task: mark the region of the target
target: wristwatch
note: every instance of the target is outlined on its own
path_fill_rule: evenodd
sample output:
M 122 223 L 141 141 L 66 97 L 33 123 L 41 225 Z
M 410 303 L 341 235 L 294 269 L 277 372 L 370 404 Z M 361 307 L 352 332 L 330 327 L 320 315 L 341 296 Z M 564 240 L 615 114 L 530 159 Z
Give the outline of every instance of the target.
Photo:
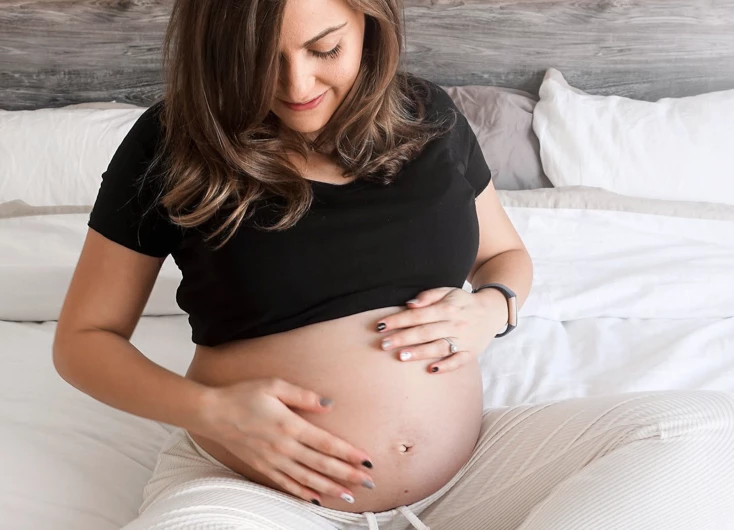
M 494 288 L 499 290 L 506 297 L 508 305 L 508 322 L 504 331 L 496 335 L 496 337 L 501 337 L 508 334 L 513 329 L 517 326 L 518 319 L 516 294 L 506 286 L 500 283 L 488 283 L 472 290 L 472 294 L 476 293 L 486 288 Z

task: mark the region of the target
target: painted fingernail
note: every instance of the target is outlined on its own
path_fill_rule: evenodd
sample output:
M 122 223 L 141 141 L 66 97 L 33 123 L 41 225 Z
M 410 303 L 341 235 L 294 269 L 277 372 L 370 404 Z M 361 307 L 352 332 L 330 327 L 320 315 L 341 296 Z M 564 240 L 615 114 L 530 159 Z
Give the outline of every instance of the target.
M 377 326 L 377 330 L 380 332 L 385 330 L 386 328 L 386 324 L 382 322 L 379 322 Z
M 412 353 L 410 352 L 401 352 L 399 357 L 401 361 L 407 361 L 411 359 L 412 357 Z
M 363 460 L 361 464 L 365 467 L 370 468 L 370 469 L 374 467 L 373 466 L 372 462 L 368 460 Z
M 333 404 L 333 400 L 329 398 L 323 397 L 325 398 L 321 398 L 319 401 L 320 406 L 325 407 L 327 407 Z
M 433 367 L 432 367 L 431 371 L 435 373 L 436 372 L 439 370 L 439 367 L 435 366 Z
M 355 501 L 354 497 L 346 493 L 344 493 L 339 497 L 343 500 L 348 503 L 353 504 Z
M 361 485 L 369 489 L 375 489 L 376 486 L 375 485 L 373 481 L 369 480 L 364 480 Z
M 311 502 L 312 503 L 318 506 L 321 506 L 321 503 L 316 499 L 312 499 Z
M 387 349 L 392 345 L 391 340 L 387 339 L 386 339 L 382 341 L 382 347 L 383 349 Z
M 408 304 L 414 304 L 418 303 L 418 300 L 416 299 L 412 299 L 406 302 Z

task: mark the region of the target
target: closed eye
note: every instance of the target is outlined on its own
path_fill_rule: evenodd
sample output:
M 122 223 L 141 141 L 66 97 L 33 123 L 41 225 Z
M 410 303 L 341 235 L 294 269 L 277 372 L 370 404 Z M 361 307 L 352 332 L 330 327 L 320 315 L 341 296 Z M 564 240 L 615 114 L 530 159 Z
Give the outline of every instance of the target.
M 336 45 L 333 49 L 326 52 L 320 52 L 312 50 L 310 51 L 314 56 L 321 59 L 332 59 L 337 58 L 341 50 L 341 45 Z

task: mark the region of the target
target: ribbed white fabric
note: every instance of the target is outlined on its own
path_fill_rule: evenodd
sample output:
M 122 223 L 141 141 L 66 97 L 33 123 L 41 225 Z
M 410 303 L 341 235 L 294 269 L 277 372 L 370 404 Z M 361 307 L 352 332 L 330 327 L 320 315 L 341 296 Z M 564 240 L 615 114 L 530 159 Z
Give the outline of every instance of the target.
M 208 455 L 181 428 L 175 431 L 162 450 L 152 477 L 146 487 L 139 517 L 122 530 L 407 530 L 411 527 L 422 530 L 734 530 L 734 393 L 703 391 L 638 392 L 490 409 L 485 412 L 480 438 L 470 459 L 446 485 L 432 495 L 413 504 L 385 512 L 356 514 L 320 507 L 244 479 Z

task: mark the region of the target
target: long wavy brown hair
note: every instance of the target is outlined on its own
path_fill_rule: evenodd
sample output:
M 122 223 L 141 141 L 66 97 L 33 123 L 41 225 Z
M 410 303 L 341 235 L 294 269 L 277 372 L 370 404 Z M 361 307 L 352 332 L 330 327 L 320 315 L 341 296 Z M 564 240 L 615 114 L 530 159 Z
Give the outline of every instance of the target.
M 361 66 L 353 86 L 312 145 L 301 134 L 278 135 L 278 118 L 270 111 L 279 78 L 280 55 L 279 46 L 281 26 L 286 0 L 175 0 L 163 47 L 163 70 L 167 80 L 160 117 L 164 132 L 153 165 L 162 164 L 164 184 L 160 199 L 172 222 L 183 227 L 199 227 L 216 216 L 219 221 L 206 240 L 219 237 L 221 247 L 253 212 L 257 201 L 276 196 L 281 204 L 278 222 L 258 228 L 281 231 L 294 225 L 308 210 L 314 195 L 310 185 L 288 159 L 285 152 L 305 154 L 309 148 L 328 155 L 344 170 L 344 176 L 390 184 L 405 163 L 419 154 L 425 144 L 454 125 L 445 119 L 429 119 L 423 101 L 429 92 L 419 79 L 398 70 L 403 47 L 402 0 L 345 0 L 354 9 L 365 14 L 365 33 Z

